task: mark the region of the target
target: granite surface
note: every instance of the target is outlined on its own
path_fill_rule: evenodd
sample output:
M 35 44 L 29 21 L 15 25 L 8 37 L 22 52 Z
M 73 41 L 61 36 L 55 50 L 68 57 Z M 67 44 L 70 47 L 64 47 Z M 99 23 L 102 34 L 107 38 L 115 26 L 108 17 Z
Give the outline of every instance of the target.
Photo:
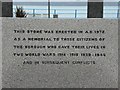
M 2 87 L 2 18 L 0 16 L 0 90 Z
M 2 27 L 2 46 L 3 44 L 2 51 L 3 56 L 2 61 L 2 66 L 3 64 L 2 71 L 3 69 L 2 76 L 2 87 L 5 88 L 118 88 L 118 20 L 110 19 L 109 20 L 105 19 L 21 19 L 7 18 L 3 18 Z M 95 56 L 89 57 L 80 57 L 82 56 L 76 57 L 68 57 L 70 56 L 62 57 L 41 57 L 43 56 L 37 57 L 29 57 L 21 56 L 17 57 L 13 56 L 14 52 L 18 53 L 37 52 L 53 52 L 57 53 L 60 52 L 64 53 L 77 52 L 79 53 L 84 52 L 94 53 L 98 52 L 100 53 L 105 52 L 107 56 L 103 57 L 93 57 Z M 26 38 L 31 37 L 52 37 L 50 38 L 57 37 L 59 38 L 64 37 L 75 37 L 73 38 L 82 37 L 95 37 L 99 38 L 100 37 L 104 37 L 106 41 L 100 42 L 101 41 L 95 42 L 84 42 L 86 41 L 80 42 L 76 42 L 60 41 L 56 42 L 44 41 L 39 42 L 27 41 L 25 42 L 21 41 L 17 42 L 13 40 L 16 36 L 21 38 L 26 37 Z M 103 50 L 98 50 L 92 49 L 88 50 L 68 49 L 32 49 L 28 50 L 24 49 L 15 49 L 14 50 L 13 45 L 36 45 L 34 44 L 39 45 L 104 45 L 107 47 Z M 27 33 L 22 34 L 18 33 L 18 34 L 13 33 L 15 29 L 22 30 L 73 30 L 77 31 L 82 30 L 105 30 L 105 34 L 75 34 L 77 35 L 71 34 L 25 34 Z M 59 65 L 48 64 L 44 65 L 45 64 L 33 65 L 35 64 L 27 65 L 29 64 L 24 65 L 22 61 L 49 61 L 47 60 L 54 61 L 75 61 L 96 61 L 96 64 L 92 65 L 69 64 Z

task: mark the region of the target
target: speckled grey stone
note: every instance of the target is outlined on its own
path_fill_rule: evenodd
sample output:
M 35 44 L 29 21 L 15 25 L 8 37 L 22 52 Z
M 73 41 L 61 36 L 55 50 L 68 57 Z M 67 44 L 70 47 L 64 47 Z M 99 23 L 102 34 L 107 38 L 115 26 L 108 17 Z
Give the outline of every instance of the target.
M 0 16 L 0 90 L 1 90 L 2 86 L 2 18 Z
M 3 55 L 2 62 L 3 67 L 2 70 L 3 70 L 2 75 L 3 75 L 2 80 L 2 84 L 3 88 L 118 88 L 118 20 L 116 19 L 63 19 L 23 19 L 7 18 L 3 18 L 3 23 L 2 27 L 3 35 L 3 44 L 2 51 Z M 16 37 L 22 37 L 20 38 L 27 37 L 99 37 L 104 37 L 107 39 L 103 42 L 26 42 L 26 43 L 21 41 L 16 43 L 13 39 Z M 61 52 L 65 53 L 74 52 L 88 52 L 92 53 L 99 52 L 104 52 L 106 53 L 106 57 L 55 57 L 24 57 L 26 56 L 20 57 L 15 57 L 13 56 L 13 52 Z M 106 45 L 106 49 L 104 50 L 91 50 L 63 49 L 53 49 L 33 50 L 35 49 L 27 50 L 23 49 L 21 50 L 17 49 L 13 49 L 13 44 L 21 44 L 23 45 L 28 44 L 32 45 L 36 44 L 43 45 L 54 45 L 52 44 L 59 45 Z M 24 30 L 32 29 L 59 30 L 91 30 L 96 30 L 103 29 L 105 30 L 105 34 L 91 34 L 93 35 L 87 34 L 79 34 L 75 35 L 67 34 L 68 35 L 60 34 L 56 35 L 56 34 L 24 34 L 14 34 L 13 31 L 15 29 L 26 29 Z M 25 60 L 31 61 L 58 60 L 66 60 L 70 61 L 77 60 L 86 60 L 84 61 L 91 60 L 95 60 L 97 64 L 93 65 L 75 65 L 71 64 L 67 65 L 42 65 L 44 64 L 36 65 L 24 65 L 21 63 Z

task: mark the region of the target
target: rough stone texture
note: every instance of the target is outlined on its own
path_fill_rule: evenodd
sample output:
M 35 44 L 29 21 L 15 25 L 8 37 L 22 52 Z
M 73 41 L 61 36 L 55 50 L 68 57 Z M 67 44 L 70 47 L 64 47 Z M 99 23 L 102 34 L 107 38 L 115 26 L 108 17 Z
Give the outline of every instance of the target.
M 2 84 L 3 88 L 118 88 L 118 20 L 110 19 L 112 20 L 102 19 L 80 19 L 82 20 L 76 19 L 18 19 L 4 18 L 3 21 L 3 45 L 2 51 L 3 55 L 3 71 Z M 97 51 L 95 50 L 77 50 L 71 49 L 69 50 L 65 49 L 53 50 L 55 49 L 43 50 L 33 50 L 33 49 L 28 51 L 24 50 L 14 50 L 13 47 L 14 44 L 28 44 L 32 45 L 36 44 L 43 45 L 52 45 L 54 44 L 59 45 L 57 44 L 64 45 L 69 44 L 74 45 L 72 44 L 79 45 L 92 45 L 90 44 L 99 45 L 106 45 L 107 48 L 103 51 L 108 55 L 105 57 L 13 57 L 13 52 L 67 52 L 65 53 L 74 52 L 91 52 L 93 53 Z M 95 42 L 86 42 L 88 43 L 82 42 L 63 42 L 31 42 L 27 42 L 25 43 L 21 41 L 16 43 L 17 42 L 13 41 L 14 37 L 67 37 L 105 37 L 106 41 L 101 43 Z M 106 33 L 103 35 L 100 34 L 96 35 L 88 35 L 84 34 L 80 35 L 79 34 L 74 36 L 70 34 L 66 35 L 61 34 L 57 35 L 51 34 L 47 35 L 35 34 L 13 34 L 13 29 L 24 29 L 26 30 L 31 29 L 35 29 L 56 30 L 60 29 L 65 30 L 94 30 L 105 29 Z M 39 61 L 46 60 L 70 60 L 68 61 L 77 60 L 95 60 L 97 64 L 93 65 L 71 65 L 73 64 L 67 65 L 41 65 L 43 64 L 37 65 L 24 65 L 21 63 L 25 60 Z M 102 50 L 98 51 L 96 52 L 102 52 L 100 51 Z
M 1 90 L 2 86 L 2 18 L 0 16 L 0 90 Z
M 104 0 L 99 0 L 99 2 L 91 2 L 94 0 L 88 0 L 88 7 L 87 11 L 88 9 L 88 13 L 87 17 L 90 18 L 103 18 L 103 2 L 102 1 Z M 97 1 L 98 0 L 96 0 L 96 1 Z
M 120 88 L 120 18 L 119 16 L 118 23 L 118 49 L 119 47 L 118 52 L 118 57 L 119 55 L 118 60 L 119 60 L 118 63 L 118 67 L 119 65 L 118 70 L 118 82 L 119 80 L 118 84 L 119 90 Z
M 2 17 L 13 17 L 13 2 L 2 2 Z

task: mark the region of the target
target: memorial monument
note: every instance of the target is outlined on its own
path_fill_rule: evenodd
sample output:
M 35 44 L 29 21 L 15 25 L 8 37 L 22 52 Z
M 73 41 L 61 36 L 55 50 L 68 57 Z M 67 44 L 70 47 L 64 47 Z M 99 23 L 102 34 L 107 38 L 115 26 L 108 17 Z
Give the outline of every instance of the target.
M 43 90 L 47 88 L 49 90 L 75 90 L 91 90 L 118 90 L 118 19 L 97 19 L 99 18 L 103 18 L 103 0 L 89 0 L 88 5 L 88 18 L 96 18 L 94 19 L 38 19 L 34 18 L 30 19 L 22 18 L 23 19 L 17 18 L 3 18 L 2 21 L 2 86 L 3 90 L 22 90 L 20 89 L 27 90 Z M 2 10 L 2 17 L 12 17 L 12 2 L 3 2 Z

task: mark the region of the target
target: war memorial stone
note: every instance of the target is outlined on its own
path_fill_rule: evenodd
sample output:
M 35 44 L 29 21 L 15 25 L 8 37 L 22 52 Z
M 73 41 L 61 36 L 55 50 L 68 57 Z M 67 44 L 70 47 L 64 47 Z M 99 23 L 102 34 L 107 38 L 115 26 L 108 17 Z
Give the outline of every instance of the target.
M 90 15 L 89 19 L 44 19 L 14 18 L 6 17 L 2 18 L 2 86 L 3 90 L 16 90 L 16 88 L 19 90 L 44 90 L 44 88 L 50 90 L 73 90 L 73 88 L 77 88 L 74 90 L 118 90 L 118 32 L 118 19 L 97 19 L 100 17 L 96 15 L 93 19 Z
M 94 19 L 77 20 L 69 19 L 12 19 L 4 18 L 3 21 L 3 78 L 2 76 L 3 84 L 3 88 L 117 88 L 118 86 L 118 29 L 118 20 Z

